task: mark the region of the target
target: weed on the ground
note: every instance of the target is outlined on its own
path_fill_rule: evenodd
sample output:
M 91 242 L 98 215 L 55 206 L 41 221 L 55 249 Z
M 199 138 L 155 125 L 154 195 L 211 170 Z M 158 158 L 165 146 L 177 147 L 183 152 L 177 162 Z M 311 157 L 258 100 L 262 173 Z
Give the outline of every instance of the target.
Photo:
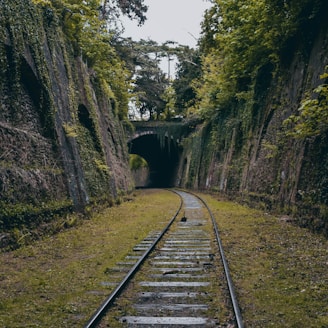
M 138 191 L 135 199 L 102 211 L 80 225 L 38 242 L 11 252 L 0 254 L 0 327 L 82 327 L 95 310 L 110 292 L 113 287 L 101 283 L 108 279 L 108 270 L 125 257 L 134 246 L 152 231 L 162 229 L 178 207 L 179 200 L 177 196 L 167 191 L 153 190 Z M 298 327 L 328 328 L 328 241 L 323 237 L 257 210 L 253 210 L 232 202 L 218 201 L 217 197 L 205 195 L 216 217 L 246 327 Z
M 274 217 L 260 211 L 251 209 L 232 202 L 218 201 L 213 197 L 207 196 L 209 202 L 217 221 L 239 300 L 246 327 L 263 327 L 328 328 L 328 242 L 323 236 L 314 234 L 308 230 L 291 224 L 283 218 Z
M 162 229 L 175 212 L 179 204 L 179 197 L 167 191 L 147 191 L 137 192 L 137 197 L 119 206 L 114 206 L 92 216 L 90 220 L 86 220 L 83 224 L 14 251 L 0 254 L 0 327 L 30 327 L 82 327 L 93 313 L 110 293 L 112 287 L 102 283 L 108 279 L 108 268 L 112 267 L 126 256 L 136 244 L 148 235 L 150 231 Z

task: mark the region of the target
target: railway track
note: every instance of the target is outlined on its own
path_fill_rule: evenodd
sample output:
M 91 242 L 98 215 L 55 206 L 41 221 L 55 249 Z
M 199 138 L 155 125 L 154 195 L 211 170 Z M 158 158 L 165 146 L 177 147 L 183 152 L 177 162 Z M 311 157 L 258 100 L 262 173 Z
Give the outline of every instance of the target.
M 164 230 L 160 232 L 154 232 L 139 244 L 135 246 L 132 253 L 122 262 L 108 272 L 111 281 L 103 283 L 114 285 L 115 289 L 99 308 L 85 326 L 85 328 L 98 327 L 189 327 L 244 327 L 230 274 L 219 235 L 218 229 L 211 211 L 202 199 L 192 194 L 182 191 L 175 191 L 181 198 L 181 206 Z

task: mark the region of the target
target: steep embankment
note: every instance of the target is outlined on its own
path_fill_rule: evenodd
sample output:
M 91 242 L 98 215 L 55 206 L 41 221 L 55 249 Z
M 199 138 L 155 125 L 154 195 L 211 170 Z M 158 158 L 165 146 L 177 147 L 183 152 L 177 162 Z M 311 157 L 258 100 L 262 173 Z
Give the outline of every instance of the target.
M 261 68 L 258 72 L 252 98 L 223 113 L 214 121 L 199 128 L 195 134 L 184 142 L 184 153 L 181 160 L 177 181 L 180 186 L 201 189 L 217 190 L 228 194 L 234 198 L 249 202 L 270 210 L 278 210 L 298 219 L 299 224 L 310 227 L 317 231 L 328 233 L 327 207 L 328 203 L 328 136 L 325 131 L 314 137 L 298 139 L 286 134 L 284 122 L 290 115 L 297 114 L 302 101 L 317 87 L 325 82 L 320 78 L 328 64 L 328 29 L 326 19 L 323 14 L 317 16 L 312 25 L 307 26 L 303 25 L 294 38 L 289 41 L 282 54 L 278 70 L 269 64 Z
M 39 225 L 42 218 L 48 220 L 54 214 L 70 208 L 83 209 L 92 199 L 114 199 L 133 187 L 128 166 L 128 154 L 122 126 L 111 105 L 111 101 L 102 90 L 96 75 L 86 65 L 81 57 L 75 56 L 70 43 L 66 40 L 55 12 L 49 7 L 41 8 L 26 0 L 6 0 L 0 7 L 0 142 L 0 230 L 4 231 L 17 227 Z

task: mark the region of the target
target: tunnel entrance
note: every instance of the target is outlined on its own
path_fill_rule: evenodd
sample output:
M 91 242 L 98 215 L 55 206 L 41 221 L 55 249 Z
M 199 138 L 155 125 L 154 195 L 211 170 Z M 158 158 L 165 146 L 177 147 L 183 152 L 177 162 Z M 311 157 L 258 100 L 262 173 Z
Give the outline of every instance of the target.
M 147 161 L 149 168 L 149 177 L 148 184 L 143 187 L 172 187 L 175 185 L 175 181 L 179 159 L 180 152 L 177 143 L 172 139 L 165 137 L 164 140 L 160 140 L 157 135 L 153 134 L 144 135 L 130 141 L 129 144 L 129 153 L 139 155 Z

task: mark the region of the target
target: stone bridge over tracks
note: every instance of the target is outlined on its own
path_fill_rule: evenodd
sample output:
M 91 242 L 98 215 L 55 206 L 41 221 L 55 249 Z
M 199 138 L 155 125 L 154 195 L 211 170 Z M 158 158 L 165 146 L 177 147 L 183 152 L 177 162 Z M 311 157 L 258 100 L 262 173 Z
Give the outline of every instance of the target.
M 136 121 L 132 123 L 135 130 L 128 135 L 128 139 L 129 153 L 139 155 L 145 159 L 148 163 L 149 169 L 149 179 L 146 187 L 171 187 L 175 185 L 175 180 L 180 158 L 182 153 L 182 147 L 181 140 L 185 137 L 194 129 L 195 124 L 189 121 L 170 122 L 160 121 Z

